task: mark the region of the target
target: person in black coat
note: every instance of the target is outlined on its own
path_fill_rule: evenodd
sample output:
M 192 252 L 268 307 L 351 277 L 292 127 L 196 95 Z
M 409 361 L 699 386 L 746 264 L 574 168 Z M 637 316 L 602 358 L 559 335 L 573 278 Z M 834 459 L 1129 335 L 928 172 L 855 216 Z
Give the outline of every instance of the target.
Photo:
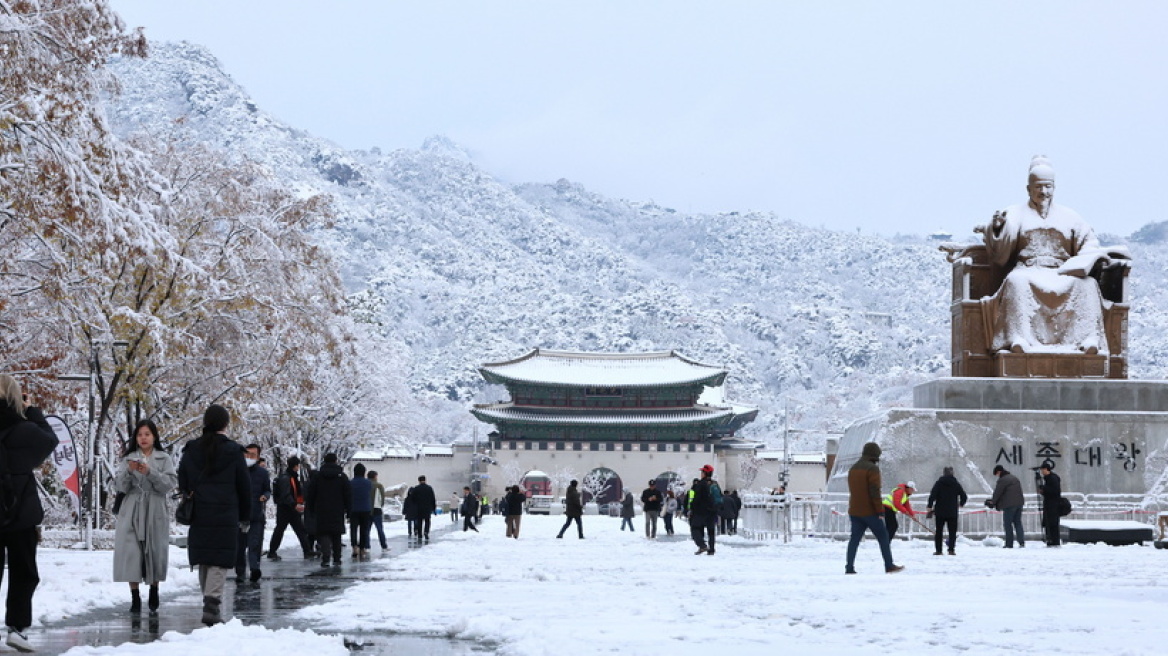
M 581 495 L 578 486 L 578 480 L 572 479 L 566 491 L 565 506 L 565 514 L 566 520 L 563 526 L 559 532 L 556 538 L 562 538 L 565 532 L 574 520 L 577 526 L 579 539 L 584 539 L 582 524 L 583 506 Z
M 286 528 L 291 527 L 301 547 L 303 554 L 306 559 L 314 556 L 311 542 L 307 535 L 302 514 L 305 508 L 303 487 L 299 473 L 301 462 L 300 458 L 293 456 L 288 459 L 286 471 L 276 478 L 272 486 L 273 499 L 276 505 L 276 525 L 271 537 L 267 557 L 271 560 L 277 561 L 282 560 L 278 553 Z
M 955 546 L 959 513 L 959 508 L 964 506 L 968 500 L 968 496 L 954 475 L 953 467 L 943 467 L 943 474 L 935 483 L 930 493 L 927 505 L 928 511 L 926 517 L 935 517 L 935 555 L 941 555 L 943 531 L 948 526 L 948 537 L 947 546 L 949 555 L 955 555 Z
M 1047 547 L 1057 547 L 1061 545 L 1060 520 L 1061 478 L 1053 472 L 1054 464 L 1049 460 L 1045 460 L 1040 466 L 1039 470 L 1041 477 L 1038 481 L 1038 491 L 1042 500 L 1042 519 Z
M 689 507 L 690 517 L 691 536 L 698 548 L 695 554 L 699 555 L 703 554 L 714 555 L 716 551 L 716 533 L 718 517 L 718 506 L 715 497 L 720 495 L 720 489 L 715 496 L 714 489 L 717 484 L 712 477 L 714 472 L 714 467 L 707 464 L 701 468 L 701 478 L 693 487 L 693 497 Z
M 518 539 L 521 522 L 524 508 L 527 498 L 525 493 L 521 489 L 519 485 L 515 485 L 508 488 L 500 507 L 505 507 L 503 513 L 505 517 L 506 529 L 506 537 Z
M 331 559 L 333 565 L 341 564 L 342 546 L 342 537 L 346 528 L 345 517 L 351 507 L 351 485 L 341 466 L 335 453 L 325 454 L 323 463 L 319 470 L 312 473 L 307 492 L 306 506 L 315 518 L 315 533 L 319 542 L 322 561 L 322 567 L 327 567 Z
M 408 538 L 420 537 L 419 527 L 417 521 L 417 504 L 413 486 L 407 492 L 402 503 L 402 508 L 403 518 L 406 522 Z
M 250 580 L 256 583 L 262 576 L 260 564 L 266 520 L 266 502 L 272 497 L 271 479 L 267 469 L 263 465 L 260 457 L 261 447 L 254 443 L 245 447 L 244 451 L 250 484 L 250 493 L 251 505 L 249 530 L 240 534 L 235 566 L 236 576 L 236 583 L 243 583 L 246 570 L 250 568 Z
M 191 567 L 199 567 L 199 578 L 204 600 L 202 623 L 210 625 L 222 622 L 220 611 L 221 600 L 228 571 L 235 566 L 239 533 L 250 530 L 251 510 L 251 483 L 242 447 L 224 434 L 231 418 L 229 412 L 222 406 L 212 405 L 205 411 L 201 436 L 188 443 L 183 452 L 178 471 L 180 493 L 193 496 L 194 512 L 188 535 L 188 556 Z
M 419 475 L 418 480 L 418 485 L 411 489 L 415 505 L 415 536 L 428 542 L 431 525 L 431 518 L 437 507 L 436 496 L 432 487 L 427 484 L 425 475 Z
M 18 382 L 9 374 L 0 375 L 0 441 L 3 445 L 3 458 L 9 471 L 13 505 L 0 530 L 0 562 L 6 562 L 9 576 L 5 620 L 8 631 L 6 644 L 20 651 L 30 652 L 34 649 L 24 633 L 32 623 L 32 597 L 40 581 L 35 552 L 38 544 L 37 525 L 45 518 L 33 473 L 52 453 L 58 444 L 58 439 L 39 408 L 27 404 Z
M 463 532 L 470 530 L 478 531 L 474 524 L 474 520 L 479 512 L 480 504 L 478 498 L 474 495 L 469 487 L 464 487 L 464 495 L 460 507 L 460 513 L 464 519 L 463 526 Z

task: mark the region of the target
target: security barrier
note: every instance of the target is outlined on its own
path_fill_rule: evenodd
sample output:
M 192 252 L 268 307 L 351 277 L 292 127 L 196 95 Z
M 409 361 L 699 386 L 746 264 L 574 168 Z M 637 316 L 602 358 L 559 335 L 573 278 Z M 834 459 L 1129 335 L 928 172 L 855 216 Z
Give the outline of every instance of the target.
M 848 494 L 791 495 L 742 494 L 743 505 L 739 519 L 739 534 L 755 540 L 790 540 L 793 536 L 848 539 L 851 529 L 848 517 Z M 1073 510 L 1067 519 L 1092 520 L 1132 520 L 1154 525 L 1159 511 L 1168 510 L 1168 494 L 1155 495 L 1084 494 L 1069 493 L 1062 495 L 1072 502 Z M 984 504 L 991 495 L 971 494 L 966 506 L 961 510 L 958 525 L 959 534 L 971 539 L 983 539 L 989 536 L 1004 536 L 1001 511 L 986 508 Z M 897 538 L 907 540 L 924 538 L 933 539 L 933 521 L 925 518 L 928 495 L 919 493 L 910 498 L 918 519 L 927 529 L 906 518 L 900 522 Z M 1022 514 L 1023 526 L 1028 539 L 1040 541 L 1042 536 L 1040 503 L 1032 492 L 1027 498 Z

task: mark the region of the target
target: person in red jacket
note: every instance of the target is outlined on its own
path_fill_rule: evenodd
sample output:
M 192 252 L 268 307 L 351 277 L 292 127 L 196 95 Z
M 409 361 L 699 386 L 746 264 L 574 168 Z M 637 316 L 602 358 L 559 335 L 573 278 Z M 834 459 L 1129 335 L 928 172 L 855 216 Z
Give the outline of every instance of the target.
M 899 485 L 892 491 L 883 497 L 883 502 L 885 513 L 885 521 L 888 531 L 890 540 L 893 540 L 898 529 L 897 513 L 903 513 L 915 518 L 915 512 L 911 506 L 910 497 L 915 491 L 915 484 L 912 480 Z

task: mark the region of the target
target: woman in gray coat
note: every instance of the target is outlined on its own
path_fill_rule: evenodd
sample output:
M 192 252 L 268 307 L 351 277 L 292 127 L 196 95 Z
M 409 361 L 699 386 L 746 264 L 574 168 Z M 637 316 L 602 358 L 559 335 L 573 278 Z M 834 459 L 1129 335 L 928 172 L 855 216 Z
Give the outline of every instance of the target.
M 141 609 L 139 585 L 142 581 L 149 585 L 148 609 L 154 613 L 159 607 L 158 584 L 166 579 L 168 567 L 170 518 L 165 497 L 177 487 L 178 477 L 172 458 L 162 449 L 157 427 L 150 419 L 137 422 L 133 439 L 119 465 L 115 481 L 116 491 L 125 495 L 117 516 L 114 551 L 113 581 L 128 582 L 131 593 L 131 612 L 138 613 Z

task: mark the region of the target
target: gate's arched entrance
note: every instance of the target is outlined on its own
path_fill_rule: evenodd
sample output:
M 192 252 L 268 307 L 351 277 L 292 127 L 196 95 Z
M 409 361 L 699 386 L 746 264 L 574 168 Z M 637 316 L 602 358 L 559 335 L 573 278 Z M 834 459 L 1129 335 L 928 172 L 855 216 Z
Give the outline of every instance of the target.
M 552 484 L 551 480 L 545 472 L 538 470 L 531 470 L 524 475 L 521 484 L 528 497 L 535 495 L 551 495 Z
M 591 471 L 581 480 L 580 485 L 584 503 L 595 502 L 602 506 L 607 504 L 620 502 L 623 489 L 623 483 L 615 471 L 607 468 L 596 468 Z

